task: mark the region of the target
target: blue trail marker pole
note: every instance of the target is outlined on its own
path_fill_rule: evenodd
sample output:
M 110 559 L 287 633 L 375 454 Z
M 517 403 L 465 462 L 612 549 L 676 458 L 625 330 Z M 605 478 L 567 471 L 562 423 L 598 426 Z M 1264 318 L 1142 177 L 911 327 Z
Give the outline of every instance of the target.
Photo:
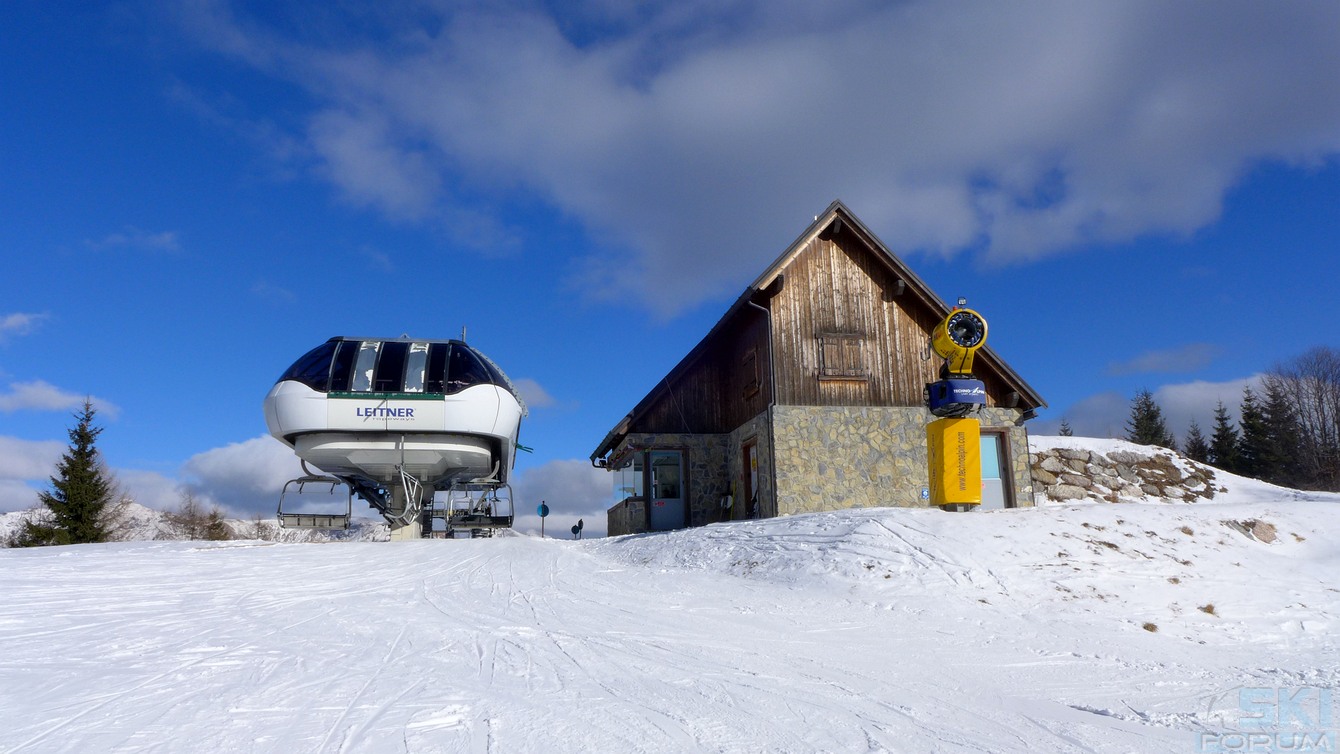
M 541 533 L 543 539 L 545 537 L 544 530 L 544 519 L 549 515 L 549 508 L 543 500 L 537 508 L 537 513 L 541 519 Z

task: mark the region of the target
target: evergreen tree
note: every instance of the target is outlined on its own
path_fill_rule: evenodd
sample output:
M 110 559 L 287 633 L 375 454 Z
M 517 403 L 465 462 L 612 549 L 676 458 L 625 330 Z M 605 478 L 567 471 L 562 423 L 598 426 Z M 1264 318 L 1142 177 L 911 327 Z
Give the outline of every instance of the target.
M 1215 413 L 1215 425 L 1210 442 L 1209 462 L 1216 467 L 1231 473 L 1237 473 L 1240 467 L 1238 456 L 1238 434 L 1222 401 L 1219 401 Z
M 220 508 L 214 506 L 206 517 L 204 532 L 204 540 L 217 541 L 232 540 L 233 532 L 226 522 Z
M 1073 431 L 1067 420 L 1063 418 L 1060 423 L 1059 432 L 1060 436 L 1070 437 L 1073 436 Z
M 1239 473 L 1255 478 L 1264 478 L 1267 472 L 1266 461 L 1270 441 L 1268 428 L 1262 408 L 1258 403 L 1254 391 L 1248 386 L 1244 388 L 1242 402 L 1240 406 L 1238 454 Z
M 1267 441 L 1263 454 L 1266 481 L 1287 486 L 1298 486 L 1301 469 L 1299 460 L 1301 448 L 1301 433 L 1298 423 L 1298 418 L 1287 387 L 1282 380 L 1269 375 L 1265 382 L 1265 395 L 1262 404 L 1263 419 L 1267 429 Z
M 114 493 L 113 485 L 100 461 L 94 442 L 103 429 L 92 425 L 96 411 L 87 399 L 80 413 L 75 414 L 77 421 L 76 428 L 69 430 L 70 446 L 57 466 L 56 475 L 50 478 L 51 491 L 39 493 L 39 501 L 52 513 L 48 523 L 26 522 L 23 530 L 16 539 L 16 545 L 25 546 L 106 542 L 108 534 L 103 521 L 104 510 L 112 501 Z
M 1192 420 L 1188 428 L 1184 441 L 1184 454 L 1192 460 L 1203 463 L 1207 463 L 1210 455 L 1210 447 L 1197 422 Z
M 1154 445 L 1176 450 L 1176 440 L 1167 429 L 1161 410 L 1155 401 L 1151 392 L 1146 389 L 1139 392 L 1132 400 L 1131 416 L 1127 424 L 1128 440 L 1141 445 Z

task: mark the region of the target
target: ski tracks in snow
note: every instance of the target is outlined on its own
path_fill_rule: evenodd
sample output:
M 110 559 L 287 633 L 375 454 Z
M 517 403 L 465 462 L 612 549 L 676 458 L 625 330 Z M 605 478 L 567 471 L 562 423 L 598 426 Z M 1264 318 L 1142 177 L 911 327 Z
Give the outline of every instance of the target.
M 1197 696 L 1245 682 L 1230 647 L 1198 644 L 1111 620 L 1116 611 L 1084 618 L 1107 603 L 1093 599 L 1057 617 L 1033 593 L 1053 591 L 1053 577 L 1038 574 L 1032 552 L 1018 558 L 968 548 L 972 533 L 920 532 L 916 526 L 943 522 L 915 514 L 862 513 L 748 524 L 745 533 L 726 527 L 600 544 L 508 537 L 487 541 L 221 547 L 152 543 L 0 553 L 0 715 L 0 752 L 213 750 L 235 752 L 496 752 L 979 751 L 1186 751 L 1198 723 Z M 1281 645 L 1252 647 L 1250 661 L 1278 683 L 1334 685 L 1334 679 L 1287 674 L 1332 658 L 1335 652 Z M 1043 553 L 1050 534 L 1041 531 L 1030 546 Z

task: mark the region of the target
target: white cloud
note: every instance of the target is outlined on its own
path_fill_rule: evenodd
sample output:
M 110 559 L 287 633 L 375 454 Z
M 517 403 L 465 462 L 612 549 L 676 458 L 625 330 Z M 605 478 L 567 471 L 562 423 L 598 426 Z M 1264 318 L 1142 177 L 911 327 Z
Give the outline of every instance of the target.
M 49 478 L 56 473 L 56 467 L 68 447 L 65 443 L 54 441 L 35 441 L 0 436 L 0 512 L 28 509 L 38 505 L 38 493 L 40 489 L 49 489 Z M 180 499 L 180 485 L 174 480 L 157 472 L 123 469 L 109 469 L 110 473 L 119 491 L 130 496 L 137 502 L 152 508 L 167 509 L 175 507 Z
M 1057 434 L 1062 418 L 1067 421 L 1075 435 L 1093 437 L 1120 437 L 1125 435 L 1124 424 L 1129 415 L 1130 397 L 1114 392 L 1105 392 L 1087 397 L 1071 405 L 1056 418 L 1041 419 L 1028 423 L 1029 431 L 1036 434 Z
M 0 316 L 0 342 L 5 341 L 8 337 L 28 335 L 49 315 L 32 313 L 21 313 L 17 312 Z
M 122 249 L 137 251 L 162 252 L 175 252 L 181 250 L 177 232 L 173 231 L 149 232 L 128 225 L 123 231 L 111 233 L 98 240 L 89 240 L 85 242 L 88 247 L 98 251 Z
M 324 176 L 353 200 L 399 218 L 438 217 L 445 228 L 489 210 L 460 204 L 459 195 L 540 196 L 609 244 L 573 268 L 582 286 L 670 312 L 740 286 L 789 241 L 806 218 L 836 196 L 844 199 L 897 251 L 920 249 L 949 254 L 980 245 L 994 261 L 1030 259 L 1091 242 L 1121 241 L 1146 233 L 1186 234 L 1217 220 L 1224 195 L 1255 164 L 1268 160 L 1315 166 L 1339 152 L 1340 46 L 1333 44 L 1340 6 L 1324 3 L 935 4 L 850 2 L 822 13 L 804 3 L 743 0 L 731 3 L 675 3 L 629 11 L 601 3 L 572 5 L 551 17 L 527 5 L 443 6 L 425 3 L 416 13 L 389 11 L 372 23 L 322 10 L 322 24 L 294 24 L 293 38 L 220 2 L 197 3 L 185 15 L 188 27 L 215 50 L 306 88 L 315 102 L 304 134 Z
M 297 300 L 296 294 L 289 290 L 264 280 L 260 280 L 254 283 L 251 288 L 251 292 L 256 296 L 270 303 L 285 304 L 291 303 Z
M 63 443 L 55 441 L 33 441 L 10 437 L 0 437 L 0 479 L 33 481 L 46 479 L 52 474 L 66 447 Z
M 1261 374 L 1249 377 L 1219 382 L 1197 381 L 1162 386 L 1151 392 L 1164 416 L 1166 426 L 1181 442 L 1191 421 L 1195 420 L 1207 438 L 1212 428 L 1217 405 L 1221 400 L 1235 423 L 1238 418 L 1238 409 L 1245 386 L 1259 391 Z M 1067 420 L 1075 435 L 1095 437 L 1126 437 L 1126 424 L 1130 417 L 1132 396 L 1114 392 L 1106 392 L 1088 397 L 1072 405 L 1057 417 L 1029 423 L 1029 431 L 1040 434 L 1056 434 L 1062 417 Z
M 556 401 L 536 380 L 529 378 L 521 378 L 513 381 L 515 386 L 520 393 L 527 406 L 531 408 L 542 408 L 554 406 Z
M 314 147 L 324 158 L 321 171 L 355 203 L 376 206 L 393 217 L 415 219 L 423 218 L 430 210 L 439 185 L 439 173 L 432 165 L 430 156 L 414 146 L 397 139 L 389 123 L 377 113 L 352 113 L 333 110 L 315 114 L 309 128 L 309 136 Z
M 291 449 L 268 435 L 198 453 L 184 463 L 181 471 L 186 487 L 203 502 L 220 505 L 236 515 L 244 517 L 256 512 L 274 512 L 285 481 L 303 475 L 297 457 Z
M 1163 412 L 1167 426 L 1181 442 L 1188 426 L 1193 419 L 1199 424 L 1203 433 L 1208 437 L 1213 425 L 1215 408 L 1221 400 L 1235 423 L 1239 417 L 1239 408 L 1244 389 L 1249 386 L 1260 395 L 1262 375 L 1257 374 L 1250 377 L 1220 382 L 1195 381 L 1188 383 L 1165 385 L 1154 391 L 1154 399 Z
M 44 485 L 53 472 L 66 446 L 57 441 L 36 441 L 0 436 L 0 513 L 31 508 L 37 505 L 37 490 L 32 484 Z
M 193 456 L 184 463 L 177 478 L 156 471 L 116 468 L 110 469 L 120 492 L 129 496 L 139 504 L 161 510 L 177 508 L 185 491 L 190 491 L 205 505 L 219 505 L 234 516 L 247 517 L 256 512 L 273 513 L 285 480 L 301 475 L 296 457 L 290 449 L 267 435 L 205 451 Z M 67 445 L 56 441 L 30 441 L 0 436 L 0 512 L 29 508 L 37 503 L 37 491 L 31 485 L 45 487 Z
M 389 255 L 371 246 L 365 245 L 358 250 L 358 254 L 367 262 L 370 267 L 378 271 L 390 273 L 396 271 L 396 266 Z
M 130 469 L 114 469 L 113 473 L 119 486 L 121 493 L 127 495 L 138 504 L 158 510 L 174 510 L 179 506 L 183 492 L 182 485 L 175 479 L 158 472 Z
M 1194 343 L 1172 348 L 1147 351 L 1125 362 L 1115 362 L 1109 365 L 1108 374 L 1115 375 L 1150 373 L 1181 373 L 1198 371 L 1217 357 L 1221 350 L 1218 346 L 1205 343 Z
M 541 524 L 536 509 L 543 500 L 551 510 L 545 521 L 545 534 L 566 538 L 571 536 L 570 529 L 580 518 L 583 522 L 583 536 L 604 536 L 607 530 L 606 513 L 612 495 L 611 476 L 609 472 L 593 468 L 588 460 L 555 460 L 518 474 L 511 485 L 516 496 L 515 529 L 527 532 L 540 532 Z
M 0 478 L 0 513 L 4 513 L 35 508 L 38 504 L 38 490 L 21 480 Z
M 119 416 L 120 408 L 111 402 L 92 396 L 87 396 L 63 390 L 44 381 L 38 380 L 24 383 L 10 383 L 8 393 L 0 393 L 0 412 L 9 413 L 22 410 L 52 411 L 81 408 L 86 398 L 92 402 L 94 407 L 100 414 L 113 419 Z

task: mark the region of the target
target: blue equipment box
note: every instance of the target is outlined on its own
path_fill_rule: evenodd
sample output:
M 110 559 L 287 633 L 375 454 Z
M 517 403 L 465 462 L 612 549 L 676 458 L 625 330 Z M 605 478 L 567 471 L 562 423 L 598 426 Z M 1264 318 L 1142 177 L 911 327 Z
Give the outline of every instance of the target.
M 986 404 L 986 393 L 983 381 L 972 379 L 947 379 L 926 385 L 927 404 L 932 414 L 942 417 L 962 417 Z

